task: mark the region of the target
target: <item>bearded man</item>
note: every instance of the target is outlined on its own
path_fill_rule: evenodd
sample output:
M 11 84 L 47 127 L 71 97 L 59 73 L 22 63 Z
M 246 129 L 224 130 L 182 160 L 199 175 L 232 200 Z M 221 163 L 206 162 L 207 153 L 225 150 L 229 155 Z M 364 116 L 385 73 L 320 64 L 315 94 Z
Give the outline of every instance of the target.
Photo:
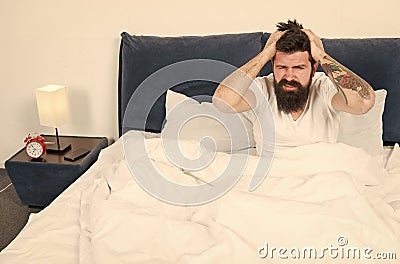
M 266 111 L 272 112 L 275 126 L 275 147 L 279 149 L 320 142 L 336 142 L 341 111 L 353 114 L 363 114 L 367 112 L 373 107 L 375 100 L 375 93 L 369 84 L 350 70 L 335 60 L 325 52 L 322 42 L 311 30 L 305 28 L 295 20 L 286 23 L 278 23 L 276 32 L 272 33 L 263 50 L 251 60 L 224 79 L 217 88 L 213 96 L 213 103 L 222 112 L 233 113 L 251 111 L 261 123 L 267 118 Z M 273 72 L 267 76 L 257 77 L 261 69 L 268 61 L 272 61 Z M 253 128 L 256 141 L 260 134 L 260 126 L 253 122 Z M 315 72 L 320 64 L 324 72 Z M 257 142 L 258 149 L 261 143 Z

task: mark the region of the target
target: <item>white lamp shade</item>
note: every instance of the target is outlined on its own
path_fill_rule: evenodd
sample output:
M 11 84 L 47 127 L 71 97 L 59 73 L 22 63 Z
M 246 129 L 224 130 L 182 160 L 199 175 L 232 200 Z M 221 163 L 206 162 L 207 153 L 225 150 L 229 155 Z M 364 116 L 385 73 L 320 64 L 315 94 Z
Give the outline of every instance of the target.
M 68 99 L 66 90 L 65 86 L 55 85 L 48 85 L 43 87 L 36 89 L 36 96 L 38 112 L 39 114 L 40 124 L 44 126 L 55 127 L 59 127 L 69 121 L 69 110 Z

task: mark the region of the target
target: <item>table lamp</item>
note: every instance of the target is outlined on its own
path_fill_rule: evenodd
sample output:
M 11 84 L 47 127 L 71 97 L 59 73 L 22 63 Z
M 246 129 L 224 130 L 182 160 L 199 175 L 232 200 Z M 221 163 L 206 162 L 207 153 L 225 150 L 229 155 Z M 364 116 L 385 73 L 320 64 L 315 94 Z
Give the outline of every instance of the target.
M 65 86 L 55 85 L 48 85 L 43 87 L 36 89 L 36 97 L 38 112 L 39 114 L 40 124 L 44 126 L 54 127 L 56 134 L 56 143 L 51 144 L 47 143 L 46 146 L 46 150 L 49 152 L 62 152 L 70 148 L 71 144 L 64 143 L 60 141 L 58 133 L 58 128 L 69 121 L 69 110 L 68 99 Z

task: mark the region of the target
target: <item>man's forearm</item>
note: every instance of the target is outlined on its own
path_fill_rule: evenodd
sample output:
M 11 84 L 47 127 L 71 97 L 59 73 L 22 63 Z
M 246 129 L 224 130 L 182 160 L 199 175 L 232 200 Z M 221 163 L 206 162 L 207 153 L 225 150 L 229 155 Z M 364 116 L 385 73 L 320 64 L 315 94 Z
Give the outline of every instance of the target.
M 372 99 L 374 91 L 370 85 L 364 80 L 358 76 L 350 70 L 335 60 L 331 57 L 326 54 L 320 59 L 321 66 L 325 72 L 329 77 L 338 90 L 341 95 L 347 104 L 351 104 L 350 100 L 355 100 L 359 102 L 367 102 Z
M 217 88 L 214 94 L 214 102 L 221 107 L 221 103 L 229 107 L 233 107 L 239 103 L 250 86 L 253 81 L 256 77 L 264 65 L 272 58 L 273 54 L 267 50 L 264 50 L 255 57 L 238 69 L 225 78 Z M 220 103 L 216 102 L 220 100 Z
M 341 90 L 345 89 L 350 90 L 358 94 L 361 98 L 366 100 L 370 99 L 370 95 L 373 90 L 368 83 L 341 64 L 326 54 L 320 61 L 321 66 L 337 88 Z

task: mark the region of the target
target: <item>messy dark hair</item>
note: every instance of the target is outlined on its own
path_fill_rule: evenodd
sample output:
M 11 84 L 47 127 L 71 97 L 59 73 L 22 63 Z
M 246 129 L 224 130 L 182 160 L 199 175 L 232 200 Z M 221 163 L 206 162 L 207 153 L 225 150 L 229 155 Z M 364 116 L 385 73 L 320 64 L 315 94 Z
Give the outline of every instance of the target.
M 306 33 L 302 31 L 303 26 L 294 19 L 294 21 L 288 20 L 286 24 L 285 22 L 281 22 L 277 24 L 277 30 L 282 32 L 286 31 L 276 43 L 276 50 L 286 53 L 290 53 L 307 51 L 309 54 L 309 60 L 313 66 L 316 61 L 312 58 L 311 52 L 310 41 Z

